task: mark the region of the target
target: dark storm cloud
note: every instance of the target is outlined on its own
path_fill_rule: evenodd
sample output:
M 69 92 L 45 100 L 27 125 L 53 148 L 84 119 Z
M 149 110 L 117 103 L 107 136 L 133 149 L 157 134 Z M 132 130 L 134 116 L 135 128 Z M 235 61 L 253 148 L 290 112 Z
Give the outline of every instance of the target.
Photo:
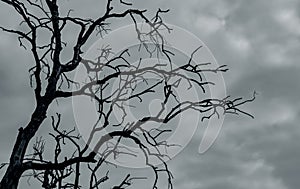
M 299 36 L 297 32 L 299 24 L 299 10 L 295 10 L 299 2 L 294 1 L 188 1 L 185 5 L 187 9 L 179 11 L 186 16 L 180 19 L 190 23 L 185 25 L 205 41 L 212 50 L 220 64 L 228 64 L 231 69 L 229 73 L 224 74 L 228 92 L 234 96 L 249 96 L 253 90 L 258 90 L 259 96 L 254 104 L 248 105 L 246 109 L 255 115 L 255 120 L 250 120 L 246 118 L 236 118 L 231 116 L 225 121 L 222 133 L 213 148 L 202 156 L 197 156 L 193 151 L 181 154 L 183 159 L 189 162 L 174 165 L 180 178 L 176 182 L 180 188 L 275 188 L 282 189 L 286 188 L 295 189 L 300 185 L 296 175 L 299 175 L 298 156 L 299 146 L 296 139 L 299 135 L 298 120 L 295 118 L 299 116 L 298 100 L 300 89 L 297 83 L 299 79 Z M 194 146 L 188 147 L 197 150 L 197 141 Z
M 220 64 L 228 64 L 231 70 L 224 75 L 228 91 L 233 96 L 243 96 L 250 97 L 253 91 L 257 90 L 259 95 L 254 103 L 246 106 L 246 110 L 252 113 L 256 118 L 228 116 L 225 121 L 220 136 L 212 148 L 202 156 L 197 153 L 199 143 L 203 133 L 203 128 L 200 128 L 192 143 L 170 163 L 175 177 L 175 188 L 202 189 L 299 189 L 299 179 L 300 151 L 298 141 L 300 137 L 299 120 L 300 111 L 298 99 L 300 95 L 299 81 L 300 81 L 299 67 L 300 51 L 300 2 L 296 0 L 273 0 L 269 1 L 253 0 L 199 0 L 173 1 L 169 0 L 149 1 L 137 1 L 133 1 L 135 6 L 155 11 L 158 7 L 171 9 L 170 15 L 166 15 L 166 22 L 181 26 L 195 34 L 208 45 Z M 0 32 L 0 64 L 0 106 L 1 134 L 0 145 L 1 152 L 0 161 L 6 161 L 18 127 L 25 124 L 32 109 L 32 92 L 28 86 L 28 69 L 31 59 L 23 50 L 18 50 L 14 38 L 2 32 Z M 75 10 L 75 14 L 93 17 L 102 12 L 102 7 L 98 0 L 88 0 L 83 5 L 81 1 L 63 1 L 65 13 L 69 7 Z M 15 17 L 2 16 L 1 14 L 11 12 L 1 4 L 0 9 L 1 23 L 10 24 L 14 22 Z M 117 21 L 114 27 L 125 25 L 129 22 Z M 145 187 L 144 183 L 137 183 L 136 187 Z M 140 174 L 144 174 L 143 170 L 139 170 Z M 12 24 L 15 28 L 18 24 Z

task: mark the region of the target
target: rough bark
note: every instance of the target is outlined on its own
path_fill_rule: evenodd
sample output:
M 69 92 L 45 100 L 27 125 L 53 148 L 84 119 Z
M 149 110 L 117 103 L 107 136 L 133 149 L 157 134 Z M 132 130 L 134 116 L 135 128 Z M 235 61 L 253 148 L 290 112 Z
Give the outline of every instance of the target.
M 42 98 L 41 101 L 43 102 L 38 102 L 38 103 L 33 113 L 30 121 L 27 126 L 23 129 L 22 126 L 19 130 L 19 132 L 11 155 L 9 165 L 1 181 L 0 185 L 0 189 L 17 189 L 19 182 L 20 179 L 24 171 L 23 162 L 22 163 L 27 148 L 30 141 L 32 139 L 39 128 L 41 124 L 42 124 L 46 117 L 46 113 L 50 103 L 48 99 Z

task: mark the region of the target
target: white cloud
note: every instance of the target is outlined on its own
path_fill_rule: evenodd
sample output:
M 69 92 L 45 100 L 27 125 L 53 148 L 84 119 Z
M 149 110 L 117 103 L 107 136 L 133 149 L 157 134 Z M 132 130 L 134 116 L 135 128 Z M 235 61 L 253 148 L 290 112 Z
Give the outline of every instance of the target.
M 287 10 L 282 10 L 275 14 L 275 19 L 285 28 L 290 32 L 294 34 L 300 35 L 300 19 L 297 15 L 297 12 L 295 10 L 289 9 L 285 9 Z
M 290 63 L 289 62 L 285 60 L 287 60 L 286 54 L 286 50 L 282 45 L 276 44 L 269 44 L 264 48 L 266 60 L 266 63 L 275 66 L 285 66 Z
M 217 31 L 221 29 L 225 24 L 225 20 L 220 19 L 214 16 L 211 16 L 201 15 L 196 19 L 195 24 L 195 26 L 200 32 L 205 34 L 208 35 L 212 34 Z
M 259 160 L 249 162 L 245 162 L 245 164 L 241 165 L 242 169 L 242 174 L 236 178 L 232 178 L 238 188 L 247 189 L 262 189 L 260 188 L 269 189 L 286 189 L 286 188 L 280 179 L 276 178 L 273 175 L 273 171 L 275 169 L 271 166 L 266 164 L 264 160 L 260 159 L 257 159 Z
M 246 55 L 248 54 L 250 49 L 251 49 L 251 45 L 249 40 L 247 38 L 240 34 L 233 32 L 228 31 L 226 34 L 227 40 L 227 41 L 233 49 L 234 47 L 235 52 L 239 52 L 239 55 Z
M 261 116 L 262 120 L 262 124 L 272 125 L 277 124 L 275 125 L 280 125 L 285 126 L 283 125 L 289 122 L 293 122 L 297 116 L 298 111 L 290 104 L 287 104 L 283 102 L 279 102 L 282 100 L 280 99 L 273 99 L 270 104 L 270 105 L 265 106 L 265 112 L 263 116 Z

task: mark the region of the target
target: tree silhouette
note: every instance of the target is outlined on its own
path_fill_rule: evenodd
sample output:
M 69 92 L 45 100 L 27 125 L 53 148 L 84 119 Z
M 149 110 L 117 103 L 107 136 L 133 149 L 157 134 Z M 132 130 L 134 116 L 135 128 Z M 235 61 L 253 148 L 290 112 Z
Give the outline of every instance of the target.
M 98 172 L 109 156 L 132 155 L 131 151 L 120 144 L 124 140 L 130 141 L 141 150 L 145 158 L 145 165 L 151 167 L 155 176 L 153 180 L 153 188 L 158 188 L 158 179 L 162 173 L 167 175 L 167 188 L 173 188 L 172 183 L 173 176 L 166 163 L 167 154 L 161 149 L 173 146 L 158 137 L 173 130 L 167 129 L 149 128 L 145 126 L 150 123 L 157 124 L 167 124 L 183 113 L 191 110 L 203 115 L 203 119 L 209 119 L 222 113 L 244 114 L 252 116 L 238 108 L 242 105 L 255 99 L 245 100 L 241 98 L 231 99 L 227 97 L 220 99 L 214 99 L 208 98 L 197 101 L 179 99 L 175 91 L 184 84 L 190 88 L 200 88 L 205 94 L 207 85 L 211 85 L 214 81 L 206 81 L 202 78 L 204 73 L 215 74 L 228 71 L 225 65 L 210 69 L 210 63 L 196 63 L 192 60 L 194 55 L 201 47 L 195 50 L 186 62 L 176 67 L 173 62 L 174 53 L 166 47 L 166 41 L 161 33 L 162 29 L 171 33 L 171 28 L 166 25 L 161 16 L 169 11 L 160 9 L 151 17 L 146 16 L 146 10 L 128 8 L 133 4 L 120 0 L 118 3 L 126 9 L 122 12 L 118 12 L 113 9 L 112 0 L 108 0 L 104 6 L 105 10 L 103 15 L 95 19 L 74 17 L 71 10 L 63 16 L 59 9 L 58 0 L 0 0 L 14 10 L 21 18 L 22 31 L 0 27 L 3 31 L 17 35 L 21 47 L 30 50 L 33 57 L 34 66 L 29 70 L 31 86 L 34 90 L 36 105 L 28 124 L 20 128 L 14 145 L 6 171 L 1 181 L 0 189 L 13 189 L 18 188 L 19 181 L 22 176 L 32 177 L 40 181 L 43 188 L 77 188 L 84 187 L 80 183 L 80 177 L 88 177 L 90 182 L 84 188 L 98 188 L 111 177 L 108 172 L 103 176 L 99 176 Z M 73 97 L 75 96 L 87 96 L 97 103 L 98 118 L 91 130 L 88 139 L 84 145 L 80 142 L 81 138 L 75 128 L 69 130 L 61 126 L 61 114 L 50 116 L 53 132 L 49 134 L 54 140 L 54 161 L 44 157 L 46 141 L 42 138 L 37 138 L 33 140 L 40 127 L 48 127 L 44 123 L 49 107 L 54 101 Z M 140 43 L 139 50 L 146 52 L 149 56 L 157 59 L 156 64 L 148 64 L 141 58 L 137 65 L 130 62 L 131 51 L 125 48 L 122 52 L 115 52 L 108 46 L 102 48 L 96 60 L 86 59 L 82 56 L 84 48 L 94 34 L 102 35 L 110 32 L 109 25 L 114 19 L 129 18 L 135 26 L 137 39 Z M 156 115 L 144 115 L 134 121 L 129 122 L 126 118 L 127 114 L 126 104 L 138 104 L 150 95 L 156 94 L 164 95 Z M 66 61 L 61 60 L 65 49 L 71 46 L 63 41 L 64 32 L 69 25 L 75 26 L 78 32 L 73 35 L 75 43 L 72 47 L 72 57 Z M 119 189 L 129 187 L 134 179 L 144 179 L 144 177 L 133 177 L 129 174 L 112 188 Z M 78 71 L 81 66 L 89 76 L 88 80 L 83 83 L 71 79 L 72 74 Z M 68 157 L 62 157 L 64 145 L 74 146 L 74 152 Z M 142 21 L 150 30 L 143 33 L 138 24 Z M 49 36 L 46 42 L 41 42 L 40 37 L 41 31 Z M 151 158 L 155 158 L 161 162 L 163 166 L 157 166 L 151 162 Z M 120 112 L 120 120 L 114 120 L 112 114 L 116 111 Z M 83 167 L 88 170 L 89 176 L 81 175 Z M 33 142 L 32 154 L 28 152 L 29 142 Z M 167 60 L 168 64 L 160 63 L 159 56 Z M 98 133 L 109 128 L 108 132 L 99 136 Z M 118 87 L 114 89 L 110 86 L 117 82 Z M 7 164 L 2 164 L 0 168 L 4 168 Z M 29 170 L 29 174 L 23 175 Z M 152 79 L 148 79 L 151 74 Z

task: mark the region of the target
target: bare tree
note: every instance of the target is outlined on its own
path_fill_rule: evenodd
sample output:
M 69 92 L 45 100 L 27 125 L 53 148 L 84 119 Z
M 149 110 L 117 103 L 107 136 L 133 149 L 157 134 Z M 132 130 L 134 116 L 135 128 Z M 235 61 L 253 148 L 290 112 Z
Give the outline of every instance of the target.
M 17 35 L 21 47 L 31 50 L 34 65 L 30 70 L 30 82 L 34 90 L 36 104 L 35 109 L 28 124 L 20 128 L 10 158 L 6 171 L 1 181 L 0 189 L 14 189 L 18 187 L 19 180 L 23 176 L 33 177 L 41 182 L 42 188 L 80 188 L 80 174 L 84 165 L 90 174 L 87 188 L 98 188 L 110 178 L 109 172 L 100 177 L 98 172 L 109 156 L 132 155 L 129 149 L 123 148 L 119 145 L 122 140 L 132 141 L 141 151 L 145 157 L 145 165 L 151 167 L 155 176 L 153 182 L 153 188 L 157 188 L 158 177 L 162 174 L 167 175 L 168 188 L 172 188 L 172 174 L 166 163 L 167 154 L 162 151 L 160 147 L 168 147 L 172 145 L 160 139 L 160 135 L 173 131 L 169 129 L 148 129 L 145 125 L 150 123 L 157 124 L 166 124 L 184 112 L 191 110 L 203 115 L 203 119 L 209 119 L 222 113 L 244 114 L 251 115 L 239 109 L 240 106 L 255 99 L 244 100 L 241 98 L 231 99 L 227 96 L 222 99 L 213 99 L 209 98 L 198 101 L 180 101 L 174 91 L 184 83 L 190 88 L 194 87 L 201 89 L 205 93 L 207 85 L 211 85 L 214 81 L 206 81 L 202 78 L 204 73 L 214 74 L 227 71 L 226 66 L 211 68 L 209 63 L 196 63 L 192 61 L 194 55 L 201 47 L 195 50 L 186 62 L 176 67 L 173 62 L 174 53 L 166 47 L 166 41 L 161 33 L 163 29 L 171 33 L 171 29 L 164 23 L 161 16 L 169 11 L 159 9 L 152 18 L 145 15 L 146 10 L 128 8 L 133 4 L 120 0 L 118 3 L 124 7 L 125 11 L 121 12 L 114 11 L 112 0 L 108 0 L 104 7 L 104 15 L 95 19 L 74 17 L 70 11 L 62 15 L 57 0 L 0 0 L 15 11 L 22 19 L 22 30 L 17 30 L 0 27 L 3 31 Z M 48 107 L 56 100 L 70 98 L 76 96 L 86 96 L 94 100 L 98 106 L 98 120 L 92 128 L 86 144 L 80 143 L 81 137 L 75 129 L 68 130 L 61 125 L 61 114 L 51 116 L 53 132 L 49 135 L 54 138 L 55 147 L 52 161 L 44 157 L 45 147 L 45 141 L 42 137 L 33 140 L 40 127 L 48 127 L 43 123 L 47 116 Z M 131 19 L 135 27 L 137 37 L 140 43 L 140 49 L 144 49 L 151 57 L 155 56 L 158 60 L 156 64 L 151 65 L 144 63 L 142 58 L 137 65 L 129 61 L 130 49 L 125 49 L 121 52 L 114 53 L 110 47 L 102 47 L 96 60 L 92 60 L 83 58 L 83 49 L 94 34 L 101 34 L 109 32 L 109 24 L 115 19 L 126 19 Z M 129 104 L 142 102 L 146 96 L 157 94 L 163 94 L 163 99 L 156 115 L 144 115 L 135 121 L 127 122 L 126 117 L 127 113 L 124 107 Z M 78 28 L 78 32 L 74 37 L 75 44 L 72 48 L 72 57 L 67 61 L 62 61 L 63 48 L 71 48 L 63 40 L 64 32 L 68 25 L 72 25 Z M 84 83 L 72 80 L 70 74 L 77 71 L 81 65 L 89 75 L 89 80 Z M 117 189 L 125 188 L 131 185 L 132 181 L 144 177 L 133 177 L 129 174 L 112 188 Z M 72 145 L 75 150 L 69 157 L 61 158 L 64 145 Z M 40 42 L 39 32 L 48 33 L 48 40 L 46 44 Z M 137 22 L 143 22 L 151 29 L 147 32 L 143 32 Z M 113 111 L 119 111 L 122 119 L 112 120 Z M 151 163 L 150 158 L 155 158 L 162 162 L 162 166 L 157 166 Z M 109 132 L 98 137 L 97 133 L 109 128 Z M 159 56 L 164 58 L 169 62 L 166 64 L 160 63 Z M 33 151 L 29 154 L 28 145 L 33 141 Z M 148 74 L 154 75 L 156 79 L 149 81 Z M 110 87 L 113 83 L 119 84 L 115 90 Z M 96 140 L 95 144 L 91 146 L 92 140 Z M 0 168 L 7 165 L 2 164 Z M 138 86 L 140 82 L 144 84 Z

